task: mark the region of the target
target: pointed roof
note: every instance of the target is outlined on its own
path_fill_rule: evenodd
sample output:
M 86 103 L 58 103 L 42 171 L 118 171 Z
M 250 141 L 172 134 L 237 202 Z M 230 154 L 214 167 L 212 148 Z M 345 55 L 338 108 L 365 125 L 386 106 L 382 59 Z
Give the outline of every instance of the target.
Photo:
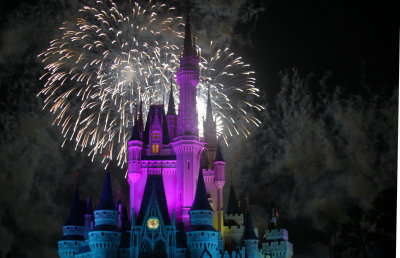
M 83 226 L 84 224 L 84 219 L 81 202 L 79 198 L 79 190 L 78 185 L 75 190 L 73 199 L 71 207 L 69 216 L 64 226 L 74 225 L 72 226 Z
M 242 240 L 256 240 L 258 239 L 255 233 L 252 221 L 252 218 L 250 212 L 251 211 L 247 211 L 245 227 L 244 232 L 243 230 Z
M 238 202 L 236 198 L 235 192 L 232 184 L 230 187 L 229 197 L 227 207 L 226 214 L 241 214 L 242 212 L 239 207 Z
M 88 198 L 86 203 L 86 207 L 85 214 L 93 215 L 91 214 L 93 214 L 92 205 L 91 198 Z
M 115 204 L 112 189 L 110 174 L 110 172 L 108 169 L 105 176 L 105 178 L 102 193 L 99 204 L 97 206 L 95 209 L 96 210 L 117 210 Z
M 210 87 L 208 87 L 208 93 L 207 104 L 206 117 L 206 121 L 208 122 L 213 121 L 212 109 L 210 95 Z
M 208 200 L 204 180 L 202 169 L 200 169 L 197 185 L 197 187 L 195 197 L 191 210 L 212 210 L 212 209 Z
M 188 57 L 193 55 L 193 49 L 191 32 L 190 21 L 190 12 L 189 1 L 187 1 L 187 11 L 185 27 L 184 47 L 183 53 L 183 57 Z
M 220 145 L 218 142 L 216 155 L 215 162 L 219 161 L 221 162 L 225 162 L 223 158 L 222 152 L 220 146 Z
M 154 205 L 155 203 L 151 201 L 153 197 L 158 206 L 164 225 L 171 225 L 170 221 L 165 193 L 162 175 L 148 175 L 145 187 L 142 201 L 139 213 L 137 219 L 135 223 L 137 225 L 142 225 L 146 215 L 147 210 L 153 208 L 149 205 Z
M 147 117 L 145 128 L 143 132 L 143 138 L 142 140 L 144 144 L 149 144 L 149 138 L 150 128 L 156 116 L 159 120 L 160 122 L 162 119 L 161 129 L 162 127 L 162 144 L 169 144 L 170 142 L 169 136 L 168 133 L 168 126 L 164 108 L 162 105 L 150 105 Z
M 139 132 L 142 133 L 144 129 L 143 118 L 143 102 L 141 98 L 140 99 L 139 114 L 138 118 L 138 122 Z
M 167 115 L 176 115 L 175 108 L 173 93 L 173 89 L 172 80 L 171 81 L 170 95 L 169 97 L 168 108 Z
M 141 141 L 139 125 L 138 121 L 135 118 L 135 122 L 132 130 L 132 134 L 130 139 L 128 140 L 130 141 L 134 141 L 136 140 Z

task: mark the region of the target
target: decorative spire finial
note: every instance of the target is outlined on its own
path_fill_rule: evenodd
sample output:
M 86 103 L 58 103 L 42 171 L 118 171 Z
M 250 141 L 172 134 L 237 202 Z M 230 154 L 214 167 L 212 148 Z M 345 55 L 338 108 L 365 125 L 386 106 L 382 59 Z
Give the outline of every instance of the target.
M 173 95 L 173 79 L 171 76 L 170 83 L 170 92 L 168 106 L 167 115 L 176 115 L 175 111 L 175 107 Z

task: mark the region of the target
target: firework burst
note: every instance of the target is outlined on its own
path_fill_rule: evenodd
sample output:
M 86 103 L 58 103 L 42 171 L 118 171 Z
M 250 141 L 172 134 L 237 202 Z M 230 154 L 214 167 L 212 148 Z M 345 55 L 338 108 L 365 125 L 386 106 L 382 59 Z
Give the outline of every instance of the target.
M 39 56 L 46 65 L 45 72 L 41 78 L 46 81 L 43 89 L 37 94 L 44 97 L 44 107 L 56 115 L 53 124 L 61 125 L 64 138 L 63 146 L 67 140 L 75 141 L 75 148 L 80 150 L 89 149 L 88 155 L 93 157 L 106 151 L 110 151 L 110 158 L 116 157 L 120 166 L 126 163 L 127 141 L 130 135 L 138 102 L 143 99 L 145 111 L 151 101 L 161 102 L 169 87 L 169 82 L 179 65 L 180 43 L 183 33 L 176 29 L 182 27 L 182 18 L 172 15 L 173 7 L 168 7 L 164 4 L 149 2 L 142 6 L 137 3 L 121 9 L 130 11 L 123 14 L 113 1 L 99 1 L 93 6 L 83 6 L 75 23 L 65 22 L 60 29 L 63 33 L 61 37 L 52 41 L 49 48 Z M 204 113 L 208 87 L 210 87 L 219 133 L 227 144 L 230 136 L 237 134 L 248 137 L 251 125 L 259 125 L 259 119 L 249 115 L 248 109 L 260 109 L 261 106 L 252 104 L 250 96 L 257 96 L 258 89 L 254 87 L 254 79 L 247 65 L 227 50 L 217 50 L 216 55 L 202 57 L 200 67 L 201 80 L 198 95 L 199 121 L 204 117 Z M 178 91 L 178 85 L 174 84 L 176 95 Z

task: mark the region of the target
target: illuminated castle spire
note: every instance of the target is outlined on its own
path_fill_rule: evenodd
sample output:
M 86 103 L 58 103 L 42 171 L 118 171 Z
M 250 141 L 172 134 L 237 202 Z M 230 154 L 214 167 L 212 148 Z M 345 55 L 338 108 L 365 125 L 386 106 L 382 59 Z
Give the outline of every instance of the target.
M 187 242 L 190 252 L 190 256 L 194 258 L 201 257 L 216 257 L 218 250 L 218 233 L 213 226 L 213 216 L 214 212 L 209 203 L 207 196 L 203 175 L 202 171 L 200 171 L 197 186 L 195 198 L 192 206 L 190 210 L 190 230 L 186 233 L 187 237 Z
M 192 38 L 190 24 L 189 2 L 188 4 L 185 29 L 185 33 L 183 54 L 180 60 L 180 67 L 176 75 L 177 81 L 180 87 L 180 100 L 178 112 L 177 127 L 177 136 L 171 144 L 176 155 L 176 185 L 175 198 L 177 210 L 176 211 L 177 221 L 185 224 L 186 229 L 189 225 L 189 210 L 193 202 L 196 188 L 196 180 L 200 167 L 200 158 L 204 149 L 205 143 L 200 141 L 198 130 L 198 118 L 196 108 L 196 88 L 199 81 L 199 58 L 196 53 L 195 47 L 192 43 Z
M 63 235 L 62 239 L 58 243 L 58 253 L 61 258 L 74 257 L 78 253 L 79 247 L 83 244 L 84 238 L 84 233 L 85 229 L 84 224 L 83 209 L 82 204 L 79 198 L 79 190 L 77 185 L 74 195 L 73 200 L 71 207 L 70 213 L 66 222 L 63 227 Z
M 167 113 L 167 117 L 168 131 L 169 137 L 170 139 L 174 139 L 176 137 L 177 117 L 175 110 L 174 98 L 173 94 L 173 90 L 172 79 L 171 81 L 171 85 L 169 97 Z
M 121 238 L 121 232 L 117 228 L 118 215 L 118 211 L 115 206 L 111 183 L 110 172 L 107 170 L 105 177 L 102 193 L 99 204 L 97 206 L 94 212 L 95 226 L 89 233 L 89 244 L 91 251 L 92 257 L 107 258 L 113 258 L 117 257 L 117 253 Z
M 259 257 L 258 243 L 259 241 L 256 234 L 254 230 L 251 214 L 249 210 L 248 209 L 246 216 L 245 227 L 243 233 L 242 239 L 243 245 L 245 248 L 246 257 L 250 258 L 254 258 Z
M 180 100 L 178 114 L 178 121 L 177 136 L 188 135 L 193 135 L 198 136 L 198 120 L 196 108 L 196 90 L 199 80 L 199 58 L 197 55 L 195 47 L 192 43 L 192 39 L 190 23 L 190 19 L 189 6 L 187 8 L 184 43 L 183 54 L 180 60 L 180 67 L 176 76 L 177 81 L 180 87 Z
M 217 143 L 216 123 L 213 118 L 213 117 L 210 94 L 210 89 L 209 87 L 208 92 L 207 107 L 206 118 L 203 124 L 204 139 L 207 144 L 206 146 L 207 148 L 206 156 L 208 169 L 213 167 L 213 161 L 215 160 L 218 142 Z

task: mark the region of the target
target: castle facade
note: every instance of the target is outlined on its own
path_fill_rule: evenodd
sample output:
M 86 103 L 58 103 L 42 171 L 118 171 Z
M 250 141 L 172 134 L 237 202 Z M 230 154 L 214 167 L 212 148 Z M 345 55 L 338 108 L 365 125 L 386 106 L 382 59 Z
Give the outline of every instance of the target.
M 80 200 L 78 187 L 75 192 L 70 214 L 63 228 L 63 236 L 58 242 L 58 251 L 61 258 L 73 257 L 77 258 L 90 257 L 102 258 L 127 257 L 280 257 L 292 257 L 292 247 L 286 230 L 278 228 L 275 215 L 270 218 L 270 228 L 266 234 L 266 238 L 260 240 L 257 229 L 253 227 L 252 218 L 248 207 L 244 211 L 239 206 L 231 183 L 227 208 L 224 215 L 223 188 L 225 184 L 225 163 L 218 141 L 210 97 L 208 96 L 207 113 L 204 123 L 204 137 L 199 137 L 196 98 L 196 91 L 199 78 L 199 59 L 191 33 L 189 13 L 186 20 L 183 52 L 176 78 L 180 88 L 178 113 L 176 114 L 173 95 L 171 86 L 167 110 L 160 104 L 151 104 L 144 125 L 141 105 L 132 130 L 132 135 L 128 143 L 128 170 L 127 179 L 130 186 L 129 206 L 125 207 L 118 199 L 117 205 L 114 199 L 109 171 L 106 172 L 101 199 L 93 211 L 90 199 L 84 203 Z

